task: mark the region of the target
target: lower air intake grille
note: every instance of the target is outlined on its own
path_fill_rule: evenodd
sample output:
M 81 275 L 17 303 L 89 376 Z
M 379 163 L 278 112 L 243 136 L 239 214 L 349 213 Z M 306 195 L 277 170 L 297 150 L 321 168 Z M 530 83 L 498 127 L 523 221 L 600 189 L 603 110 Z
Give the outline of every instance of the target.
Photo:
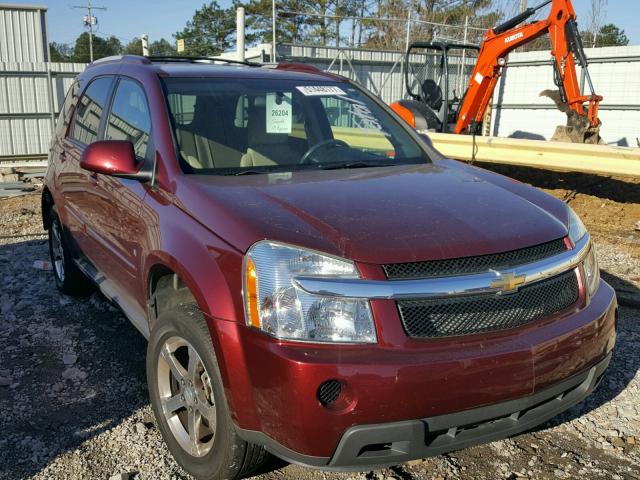
M 514 328 L 566 310 L 577 302 L 579 297 L 579 289 L 576 272 L 570 271 L 557 276 L 522 288 L 517 293 L 502 295 L 489 295 L 402 301 L 397 302 L 403 326 L 410 337 L 421 338 L 434 338 L 466 335 Z

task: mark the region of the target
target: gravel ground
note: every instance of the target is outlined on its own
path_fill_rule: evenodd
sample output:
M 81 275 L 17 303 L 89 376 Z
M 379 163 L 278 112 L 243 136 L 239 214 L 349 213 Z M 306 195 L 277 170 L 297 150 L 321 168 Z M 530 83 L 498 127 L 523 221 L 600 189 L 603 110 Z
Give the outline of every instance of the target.
M 37 194 L 0 201 L 0 344 L 0 479 L 33 478 L 160 479 L 189 478 L 173 461 L 158 432 L 148 402 L 144 365 L 146 342 L 128 321 L 98 293 L 84 300 L 59 295 L 50 272 L 33 267 L 35 261 L 48 259 L 46 239 L 41 228 Z M 600 232 L 595 236 L 604 277 L 616 287 L 622 300 L 617 348 L 607 376 L 596 392 L 586 401 L 536 430 L 505 440 L 375 472 L 343 474 L 327 473 L 276 463 L 260 479 L 460 479 L 575 478 L 640 479 L 640 258 L 640 233 L 631 226 L 622 234 L 608 235 L 597 228 L 601 219 L 591 214 L 586 225 Z M 567 191 L 551 188 L 551 192 L 563 197 Z M 604 199 L 625 206 L 629 202 Z M 594 202 L 604 201 L 596 196 Z

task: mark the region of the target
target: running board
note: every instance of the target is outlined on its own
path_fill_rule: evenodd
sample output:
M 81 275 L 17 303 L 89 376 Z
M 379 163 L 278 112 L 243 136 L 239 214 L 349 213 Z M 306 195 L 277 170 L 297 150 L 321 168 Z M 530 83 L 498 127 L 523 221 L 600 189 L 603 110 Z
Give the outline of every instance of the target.
M 124 299 L 115 284 L 96 269 L 95 266 L 85 259 L 75 259 L 74 261 L 80 270 L 99 288 L 103 295 L 118 307 L 141 334 L 148 340 L 150 336 L 150 331 L 148 322 L 145 313 L 140 307 L 133 303 Z

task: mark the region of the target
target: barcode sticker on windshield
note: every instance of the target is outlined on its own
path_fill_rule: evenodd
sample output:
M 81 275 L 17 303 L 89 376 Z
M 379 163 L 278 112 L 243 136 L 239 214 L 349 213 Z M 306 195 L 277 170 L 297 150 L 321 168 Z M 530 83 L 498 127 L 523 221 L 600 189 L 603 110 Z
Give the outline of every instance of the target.
M 346 92 L 339 87 L 335 86 L 299 86 L 295 87 L 305 96 L 319 96 L 342 95 L 346 95 Z
M 267 93 L 266 98 L 266 133 L 289 134 L 292 130 L 292 96 L 291 92 L 279 92 L 277 93 Z

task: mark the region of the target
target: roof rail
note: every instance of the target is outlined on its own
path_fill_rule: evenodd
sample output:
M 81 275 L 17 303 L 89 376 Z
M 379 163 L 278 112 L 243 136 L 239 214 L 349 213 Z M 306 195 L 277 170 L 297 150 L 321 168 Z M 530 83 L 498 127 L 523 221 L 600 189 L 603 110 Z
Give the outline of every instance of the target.
M 111 63 L 119 63 L 142 64 L 151 64 L 147 57 L 136 55 L 117 55 L 115 56 L 111 56 L 105 57 L 95 60 L 87 66 L 106 64 Z
M 277 70 L 294 71 L 306 73 L 312 73 L 317 75 L 321 75 L 326 77 L 338 80 L 344 80 L 344 77 L 330 72 L 324 71 L 314 65 L 306 63 L 298 62 L 289 62 L 286 61 L 277 63 L 274 67 Z
M 299 71 L 303 72 L 316 73 L 326 73 L 314 65 L 297 62 L 280 62 L 274 67 L 278 70 Z
M 150 56 L 146 58 L 151 62 L 174 62 L 197 63 L 213 63 L 218 62 L 256 67 L 262 66 L 261 64 L 245 61 L 221 58 L 202 56 Z

